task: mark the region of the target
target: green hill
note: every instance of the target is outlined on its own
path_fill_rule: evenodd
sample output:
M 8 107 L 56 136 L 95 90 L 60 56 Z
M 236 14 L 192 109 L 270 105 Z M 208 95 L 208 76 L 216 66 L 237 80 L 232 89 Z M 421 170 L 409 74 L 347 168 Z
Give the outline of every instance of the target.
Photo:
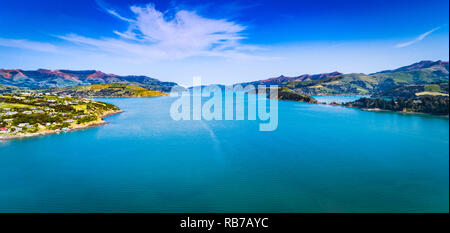
M 145 88 L 136 86 L 132 86 L 124 84 L 116 83 L 110 84 L 101 84 L 81 86 L 76 86 L 63 88 L 48 89 L 43 92 L 49 92 L 54 94 L 63 95 L 69 95 L 75 97 L 85 97 L 89 98 L 98 97 L 147 97 L 166 96 L 167 94 L 159 91 L 149 90 Z
M 6 85 L 0 85 L 0 94 L 11 93 L 17 93 L 23 91 L 27 90 L 25 89 L 14 86 Z

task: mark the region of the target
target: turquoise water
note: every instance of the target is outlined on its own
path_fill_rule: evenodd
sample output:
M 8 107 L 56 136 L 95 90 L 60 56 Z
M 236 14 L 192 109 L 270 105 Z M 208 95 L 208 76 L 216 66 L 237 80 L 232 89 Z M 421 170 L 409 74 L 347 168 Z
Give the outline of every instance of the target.
M 329 103 L 335 102 L 340 104 L 354 101 L 359 99 L 363 97 L 368 97 L 370 96 L 366 96 L 348 95 L 338 95 L 334 96 L 313 96 L 314 98 L 320 102 Z
M 116 105 L 123 109 L 124 113 L 107 118 L 108 125 L 64 134 L 4 142 L 0 143 L 0 212 L 449 212 L 449 119 L 437 117 L 380 112 L 367 112 L 349 108 L 284 101 L 279 101 L 279 122 L 277 131 L 267 132 L 258 131 L 259 121 L 173 121 L 169 116 L 169 107 L 174 99 L 169 97 L 154 98 L 115 98 L 102 100 Z

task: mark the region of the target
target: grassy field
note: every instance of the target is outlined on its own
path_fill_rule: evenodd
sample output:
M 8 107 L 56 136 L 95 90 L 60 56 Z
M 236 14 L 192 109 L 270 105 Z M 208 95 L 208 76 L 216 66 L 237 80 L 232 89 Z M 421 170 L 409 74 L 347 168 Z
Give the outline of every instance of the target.
M 5 108 L 29 108 L 34 107 L 34 106 L 22 104 L 5 103 L 0 103 L 0 109 Z
M 426 91 L 424 92 L 416 93 L 417 96 L 427 95 L 438 96 L 449 96 L 449 94 L 442 93 L 438 92 L 434 92 Z

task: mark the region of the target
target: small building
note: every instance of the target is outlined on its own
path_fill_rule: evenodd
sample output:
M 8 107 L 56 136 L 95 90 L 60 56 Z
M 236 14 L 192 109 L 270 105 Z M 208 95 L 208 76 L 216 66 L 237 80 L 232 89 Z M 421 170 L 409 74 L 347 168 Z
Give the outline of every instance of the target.
M 16 115 L 18 113 L 16 112 L 7 112 L 3 115 L 8 116 Z
M 19 126 L 17 127 L 24 127 L 30 124 L 28 123 L 21 123 L 17 125 Z

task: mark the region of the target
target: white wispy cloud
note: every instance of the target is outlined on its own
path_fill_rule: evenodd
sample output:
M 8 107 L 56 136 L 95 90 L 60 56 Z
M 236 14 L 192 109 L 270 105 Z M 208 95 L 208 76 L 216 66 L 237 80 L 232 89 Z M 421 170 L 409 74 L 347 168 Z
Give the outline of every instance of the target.
M 112 31 L 118 37 L 102 38 L 96 38 L 75 34 L 58 35 L 57 37 L 69 43 L 69 45 L 58 44 L 58 45 L 22 40 L 0 39 L 0 45 L 4 46 L 50 52 L 73 49 L 73 44 L 77 45 L 77 50 L 116 56 L 126 59 L 154 60 L 169 59 L 180 59 L 198 56 L 208 56 L 243 59 L 267 59 L 253 54 L 259 48 L 256 46 L 243 44 L 245 26 L 227 19 L 213 19 L 200 16 L 197 12 L 175 8 L 162 12 L 156 9 L 153 3 L 141 6 L 133 6 L 129 8 L 131 16 L 124 17 L 116 11 L 107 7 L 102 1 L 98 0 L 97 2 L 101 10 L 128 24 L 127 29 L 123 31 L 117 30 Z
M 144 6 L 131 6 L 130 10 L 133 14 L 134 18 L 129 18 L 122 16 L 115 11 L 107 8 L 103 4 L 99 4 L 104 11 L 129 24 L 128 29 L 124 31 L 113 31 L 120 38 L 103 38 L 99 39 L 86 37 L 74 34 L 59 36 L 59 38 L 75 43 L 91 46 L 99 50 L 131 57 L 137 56 L 141 59 L 157 60 L 160 59 L 180 59 L 188 57 L 199 56 L 238 57 L 253 57 L 245 52 L 248 46 L 244 46 L 240 41 L 245 38 L 242 34 L 247 27 L 225 19 L 213 19 L 202 17 L 193 11 L 183 10 L 178 10 L 172 15 L 157 10 L 153 4 L 148 4 Z
M 433 32 L 441 28 L 439 27 L 437 27 L 424 33 L 420 35 L 414 39 L 410 41 L 402 43 L 397 44 L 395 47 L 400 48 L 406 47 L 416 43 L 422 40 L 432 33 Z

